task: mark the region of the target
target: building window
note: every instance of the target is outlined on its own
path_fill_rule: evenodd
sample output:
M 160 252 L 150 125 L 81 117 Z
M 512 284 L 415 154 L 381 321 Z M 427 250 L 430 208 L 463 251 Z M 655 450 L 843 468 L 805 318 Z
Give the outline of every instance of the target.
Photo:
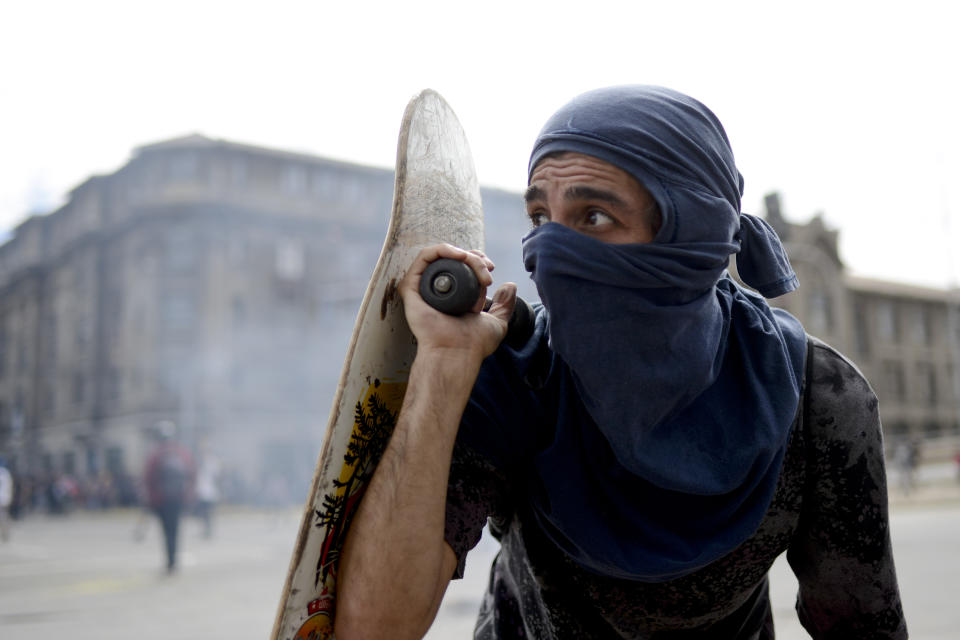
M 80 373 L 74 373 L 72 380 L 72 399 L 75 404 L 79 404 L 84 401 L 85 391 L 85 377 Z
M 287 238 L 279 240 L 276 246 L 275 261 L 275 273 L 281 279 L 287 281 L 297 281 L 301 279 L 305 272 L 305 249 L 302 241 L 298 239 Z
M 199 164 L 197 156 L 194 152 L 183 152 L 174 156 L 170 165 L 170 174 L 171 178 L 185 180 L 194 178 L 197 174 Z
M 76 457 L 75 452 L 71 451 L 63 453 L 62 460 L 62 472 L 67 475 L 76 475 Z
M 229 383 L 232 390 L 236 392 L 244 390 L 247 375 L 244 367 L 237 364 L 235 364 L 230 368 L 229 379 Z
M 55 316 L 51 315 L 46 318 L 44 333 L 44 340 L 46 347 L 46 360 L 47 366 L 51 369 L 55 368 L 57 357 L 57 324 Z
M 76 318 L 75 333 L 75 343 L 77 347 L 83 347 L 87 345 L 90 336 L 89 323 L 86 318 Z
M 170 397 L 181 392 L 182 390 L 181 378 L 177 374 L 177 372 L 167 368 L 161 368 L 156 374 L 157 391 L 163 396 Z
M 922 403 L 932 406 L 936 405 L 938 401 L 937 379 L 935 366 L 930 363 L 917 363 L 916 367 L 918 390 L 918 400 Z
M 957 403 L 960 398 L 958 394 L 960 391 L 960 380 L 957 380 L 956 375 L 956 368 L 953 362 L 948 362 L 946 365 L 946 379 L 948 387 L 947 397 L 950 398 L 950 402 Z
M 107 316 L 104 320 L 109 332 L 109 339 L 112 343 L 120 338 L 124 321 L 124 308 L 122 294 L 119 290 L 113 290 L 110 295 L 107 303 L 109 310 Z
M 336 176 L 327 169 L 319 169 L 313 173 L 311 183 L 311 188 L 314 195 L 319 197 L 328 198 L 334 193 L 338 181 Z
M 888 300 L 877 301 L 875 309 L 876 313 L 877 334 L 879 339 L 885 342 L 897 342 L 899 331 L 896 314 L 896 308 L 893 302 Z
M 898 361 L 884 361 L 883 366 L 884 387 L 888 397 L 895 400 L 902 401 L 906 399 L 906 388 L 902 363 Z
M 921 305 L 913 309 L 911 316 L 911 343 L 919 345 L 929 345 L 932 341 L 932 331 L 930 315 L 926 307 Z
M 89 288 L 89 283 L 90 279 L 86 264 L 79 260 L 74 262 L 72 270 L 64 275 L 68 278 L 72 276 L 73 282 L 72 286 L 75 293 L 78 293 L 82 298 Z
M 241 186 L 246 184 L 248 180 L 248 166 L 245 158 L 233 158 L 230 163 L 230 180 L 233 186 Z
M 173 273 L 184 273 L 196 269 L 198 265 L 198 253 L 194 234 L 190 229 L 178 228 L 170 231 L 167 237 L 166 250 L 166 265 Z
M 909 428 L 908 424 L 902 421 L 892 422 L 888 429 L 884 429 L 885 434 L 888 435 L 891 441 L 905 437 L 909 434 Z
M 20 374 L 25 373 L 28 368 L 27 346 L 25 340 L 22 339 L 18 341 L 17 348 L 17 369 Z
M 129 378 L 129 388 L 133 390 L 140 390 L 142 386 L 142 377 L 141 370 L 138 366 L 134 366 L 130 371 Z
M 14 435 L 22 433 L 26 423 L 25 402 L 23 389 L 18 388 L 15 393 L 13 411 L 11 415 L 11 427 Z
M 247 260 L 249 251 L 249 244 L 246 237 L 239 235 L 231 235 L 228 241 L 227 249 L 230 262 L 235 265 L 239 265 L 243 263 Z
M 282 190 L 289 195 L 300 195 L 306 190 L 307 182 L 307 173 L 304 167 L 292 165 L 286 167 L 283 171 L 281 176 L 282 186 Z
M 132 328 L 135 335 L 140 336 L 145 332 L 146 324 L 146 310 L 142 307 L 138 306 L 133 310 Z
M 831 300 L 829 296 L 825 291 L 819 290 L 814 290 L 810 295 L 808 299 L 809 311 L 807 320 L 813 333 L 830 333 L 832 329 L 832 317 Z
M 55 385 L 51 384 L 45 385 L 43 400 L 44 411 L 49 415 L 55 414 L 56 404 L 56 392 Z
M 183 294 L 177 294 L 175 295 L 170 295 L 165 301 L 163 308 L 163 319 L 165 328 L 169 331 L 176 332 L 183 332 L 191 329 L 195 326 L 197 312 L 196 305 L 193 299 Z
M 233 297 L 231 305 L 232 311 L 232 321 L 234 328 L 241 328 L 246 324 L 247 314 L 247 310 L 245 301 L 241 296 L 237 295 Z
M 854 308 L 855 335 L 856 347 L 858 354 L 862 356 L 868 356 L 870 353 L 870 329 L 865 306 L 862 301 L 857 301 Z
M 365 185 L 361 183 L 359 179 L 355 177 L 343 178 L 340 184 L 340 197 L 345 204 L 356 204 L 362 202 L 366 194 Z
M 5 327 L 0 326 L 0 379 L 4 378 L 6 374 L 7 346 L 7 333 Z
M 106 469 L 115 476 L 119 476 L 125 473 L 124 452 L 122 448 L 113 446 L 106 449 L 105 456 Z
M 121 391 L 122 377 L 118 367 L 110 367 L 107 373 L 105 388 L 106 397 L 111 400 L 116 401 L 121 397 Z
M 948 325 L 950 325 L 952 334 L 953 344 L 956 348 L 960 348 L 960 306 L 952 305 L 947 310 Z

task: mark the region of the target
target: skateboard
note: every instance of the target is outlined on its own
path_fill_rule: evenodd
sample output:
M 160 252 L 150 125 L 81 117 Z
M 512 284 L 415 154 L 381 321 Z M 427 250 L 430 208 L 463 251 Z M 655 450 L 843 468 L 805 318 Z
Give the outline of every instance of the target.
M 360 307 L 333 403 L 327 429 L 286 578 L 271 638 L 275 640 L 320 640 L 332 637 L 336 598 L 336 581 L 339 555 L 350 522 L 396 423 L 416 349 L 415 341 L 407 325 L 397 287 L 420 248 L 443 241 L 467 249 L 483 249 L 483 219 L 479 187 L 466 137 L 453 111 L 438 93 L 427 89 L 410 100 L 402 120 L 398 142 L 393 207 L 386 238 Z

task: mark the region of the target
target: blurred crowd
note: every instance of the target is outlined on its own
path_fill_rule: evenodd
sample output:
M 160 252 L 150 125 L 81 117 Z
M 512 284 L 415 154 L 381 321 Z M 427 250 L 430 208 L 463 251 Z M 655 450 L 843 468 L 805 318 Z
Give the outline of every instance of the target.
M 103 470 L 96 474 L 73 474 L 61 472 L 19 473 L 15 470 L 4 466 L 10 476 L 10 495 L 8 513 L 11 518 L 18 519 L 33 513 L 44 513 L 58 515 L 66 515 L 78 510 L 102 510 L 146 506 L 146 488 L 143 474 L 117 473 Z M 226 469 L 215 478 L 219 501 L 232 504 L 259 502 L 259 497 L 252 492 L 236 471 Z
M 103 509 L 125 506 L 135 506 L 139 502 L 136 478 L 130 475 L 117 476 L 107 470 L 96 475 L 84 476 L 75 476 L 71 474 L 49 472 L 34 474 L 13 474 L 13 497 L 10 509 L 12 518 L 18 518 L 30 513 L 39 511 L 54 514 L 66 514 L 78 508 L 89 509 Z

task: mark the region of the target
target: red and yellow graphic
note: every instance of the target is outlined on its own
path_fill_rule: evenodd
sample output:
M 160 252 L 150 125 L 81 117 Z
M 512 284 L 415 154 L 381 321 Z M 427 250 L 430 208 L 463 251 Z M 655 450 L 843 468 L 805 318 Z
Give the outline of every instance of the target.
M 316 509 L 315 526 L 324 528 L 324 537 L 316 567 L 316 587 L 321 590 L 321 597 L 308 605 L 308 617 L 294 639 L 324 640 L 332 634 L 337 565 L 347 529 L 368 483 L 385 449 L 394 428 L 407 386 L 406 382 L 384 382 L 377 379 L 367 387 L 355 407 L 354 425 L 339 476 L 333 483 L 334 490 L 323 497 L 322 508 Z
M 310 602 L 308 606 L 308 618 L 298 630 L 292 640 L 324 640 L 330 637 L 333 631 L 332 624 L 332 595 L 325 589 L 319 598 Z

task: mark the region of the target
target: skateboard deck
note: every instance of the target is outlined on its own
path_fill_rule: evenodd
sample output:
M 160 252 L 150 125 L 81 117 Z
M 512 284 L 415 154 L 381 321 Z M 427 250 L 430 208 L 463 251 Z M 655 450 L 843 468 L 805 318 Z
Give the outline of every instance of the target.
M 403 117 L 398 142 L 393 207 L 386 238 L 360 307 L 333 403 L 327 429 L 290 564 L 271 638 L 275 640 L 322 640 L 332 635 L 339 553 L 350 521 L 395 426 L 417 346 L 405 320 L 397 285 L 421 248 L 442 241 L 467 249 L 483 249 L 483 219 L 479 188 L 466 137 L 453 111 L 437 93 L 427 89 L 410 100 Z

